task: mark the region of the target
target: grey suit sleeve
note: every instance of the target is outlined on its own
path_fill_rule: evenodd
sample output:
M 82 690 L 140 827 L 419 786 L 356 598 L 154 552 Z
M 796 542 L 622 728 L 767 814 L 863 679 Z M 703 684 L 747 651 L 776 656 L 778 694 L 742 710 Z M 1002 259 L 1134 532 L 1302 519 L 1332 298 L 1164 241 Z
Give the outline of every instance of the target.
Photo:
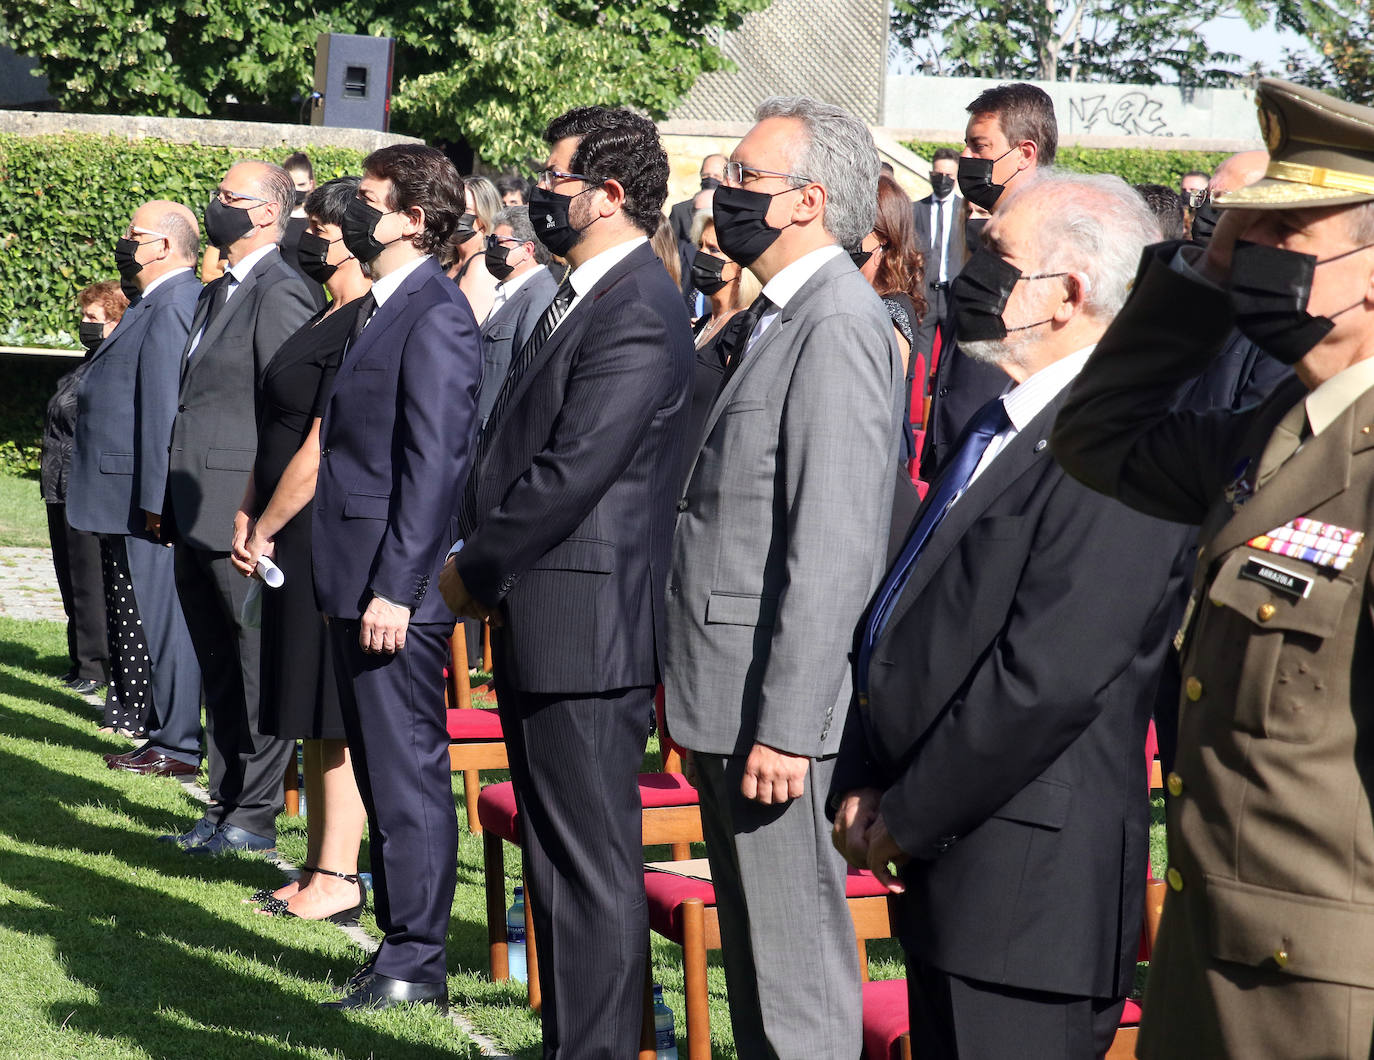
M 162 513 L 168 471 L 168 448 L 176 412 L 181 362 L 195 308 L 194 301 L 169 300 L 155 310 L 139 354 L 134 406 L 136 455 L 134 493 L 138 506 L 146 512 Z
M 901 371 L 889 326 L 879 330 L 868 317 L 842 312 L 822 316 L 807 334 L 792 377 L 781 422 L 780 457 L 787 528 L 785 568 L 760 695 L 755 741 L 792 754 L 816 755 L 845 680 L 855 626 L 876 584 L 875 556 L 885 553 L 895 472 L 897 428 L 894 418 L 894 389 L 901 385 Z
M 253 335 L 255 379 L 260 380 L 268 364 L 282 346 L 316 311 L 306 284 L 283 264 L 282 269 L 290 273 L 284 277 L 274 275 L 266 279 L 262 293 Z

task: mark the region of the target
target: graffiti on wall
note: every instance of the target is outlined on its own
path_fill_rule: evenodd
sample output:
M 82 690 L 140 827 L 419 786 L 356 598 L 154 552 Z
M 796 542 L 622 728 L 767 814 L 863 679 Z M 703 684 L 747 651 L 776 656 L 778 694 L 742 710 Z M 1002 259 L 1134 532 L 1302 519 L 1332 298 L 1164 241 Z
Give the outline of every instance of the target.
M 1161 112 L 1164 105 L 1160 100 L 1153 99 L 1143 91 L 1136 90 L 1121 95 L 1111 102 L 1105 94 L 1086 95 L 1070 100 L 1071 127 L 1074 131 L 1139 135 L 1167 136 L 1172 134 Z

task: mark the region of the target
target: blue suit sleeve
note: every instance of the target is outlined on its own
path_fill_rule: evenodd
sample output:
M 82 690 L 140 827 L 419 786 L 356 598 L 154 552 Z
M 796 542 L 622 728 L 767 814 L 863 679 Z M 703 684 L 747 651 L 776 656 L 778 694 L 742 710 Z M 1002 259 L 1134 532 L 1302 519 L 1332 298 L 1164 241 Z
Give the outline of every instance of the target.
M 176 415 L 182 355 L 187 342 L 196 303 L 194 298 L 170 300 L 156 308 L 139 354 L 135 394 L 135 442 L 136 454 L 134 496 L 142 511 L 162 513 L 168 470 L 168 450 L 173 422 Z

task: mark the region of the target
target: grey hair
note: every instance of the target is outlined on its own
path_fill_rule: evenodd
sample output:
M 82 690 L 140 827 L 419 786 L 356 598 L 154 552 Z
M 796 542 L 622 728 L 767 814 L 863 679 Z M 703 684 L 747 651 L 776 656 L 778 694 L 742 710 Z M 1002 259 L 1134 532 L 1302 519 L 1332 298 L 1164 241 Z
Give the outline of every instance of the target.
M 771 97 L 760 104 L 756 112 L 756 121 L 772 118 L 788 118 L 798 120 L 805 130 L 805 138 L 795 143 L 789 166 L 792 173 L 821 185 L 827 191 L 823 224 L 826 232 L 842 247 L 854 247 L 872 230 L 875 222 L 880 160 L 872 137 L 865 124 L 841 108 L 806 97 Z M 793 186 L 800 187 L 805 182 L 793 179 Z
M 1346 212 L 1347 230 L 1354 243 L 1358 245 L 1367 245 L 1374 242 L 1374 202 L 1363 202 L 1351 206 Z
M 158 218 L 156 222 L 159 231 L 168 238 L 172 250 L 180 257 L 193 263 L 199 258 L 199 233 L 197 225 L 190 221 L 178 210 L 167 208 Z
M 1139 194 L 1119 176 L 1104 174 L 1084 174 L 1044 167 L 1035 170 L 1031 179 L 999 205 L 998 214 L 1031 196 L 1035 197 L 1033 209 L 1038 222 L 1036 241 L 1042 255 L 1036 268 L 1042 272 L 1070 271 L 1086 274 L 1089 281 L 1084 301 L 1086 312 L 1099 319 L 1110 319 L 1124 304 L 1144 247 L 1162 240 L 1158 221 Z
M 708 224 L 714 224 L 714 215 L 712 210 L 706 209 L 696 210 L 693 215 L 689 231 L 689 240 L 694 246 L 699 245 L 703 231 Z
M 535 259 L 541 265 L 547 264 L 550 259 L 549 251 L 537 237 L 530 221 L 528 207 L 523 205 L 502 208 L 494 216 L 492 223 L 492 233 L 498 227 L 507 226 L 512 230 L 513 238 L 533 244 Z
M 294 182 L 285 169 L 267 161 L 256 159 L 251 161 L 263 166 L 266 170 L 256 182 L 256 190 L 268 201 L 276 202 L 279 206 L 276 226 L 278 239 L 285 233 L 294 204 L 295 191 Z

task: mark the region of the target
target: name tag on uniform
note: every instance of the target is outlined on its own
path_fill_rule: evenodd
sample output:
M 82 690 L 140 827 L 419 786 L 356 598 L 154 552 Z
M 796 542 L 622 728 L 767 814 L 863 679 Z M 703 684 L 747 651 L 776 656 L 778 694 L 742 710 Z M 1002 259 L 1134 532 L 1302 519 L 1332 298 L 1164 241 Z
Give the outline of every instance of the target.
M 1239 573 L 1239 577 L 1261 583 L 1295 600 L 1307 598 L 1314 583 L 1312 579 L 1271 563 L 1253 558 L 1247 560 Z
M 1349 565 L 1365 536 L 1364 532 L 1340 527 L 1301 516 L 1278 528 L 1250 540 L 1246 543 L 1251 547 L 1341 571 Z

